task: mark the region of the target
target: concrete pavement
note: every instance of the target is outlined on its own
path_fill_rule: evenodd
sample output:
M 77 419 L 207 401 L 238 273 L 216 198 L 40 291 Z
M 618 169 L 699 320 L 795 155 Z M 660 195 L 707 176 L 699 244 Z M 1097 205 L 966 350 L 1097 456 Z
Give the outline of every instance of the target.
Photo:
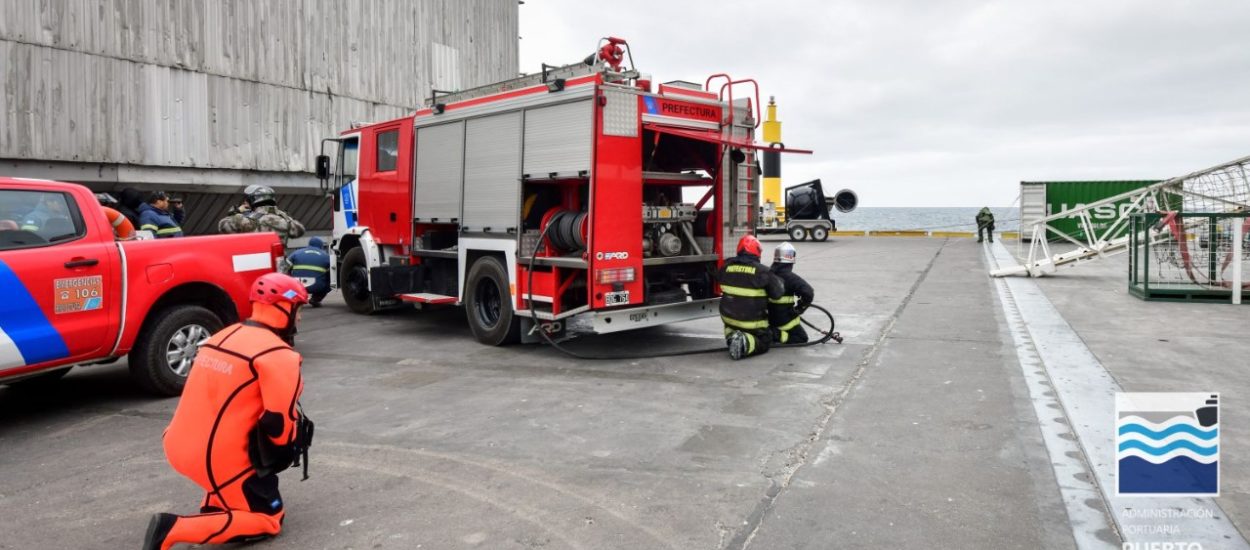
M 951 240 L 940 245 L 929 267 L 897 307 L 851 396 L 840 406 L 828 428 L 821 434 L 815 459 L 800 470 L 787 494 L 782 497 L 751 546 L 763 548 L 1071 548 L 1072 540 L 1033 411 L 1028 407 L 1014 350 L 1000 326 L 997 304 L 984 274 L 978 247 L 970 240 Z
M 306 311 L 297 347 L 305 354 L 305 408 L 318 425 L 309 482 L 284 473 L 283 490 L 289 511 L 284 534 L 255 548 L 825 548 L 864 547 L 1070 548 L 1074 541 L 1010 337 L 977 245 L 965 239 L 860 238 L 799 244 L 800 270 L 836 316 L 846 344 L 781 350 L 737 363 L 720 353 L 672 358 L 584 362 L 538 346 L 490 348 L 475 344 L 459 310 L 354 316 L 333 295 L 324 308 Z M 0 387 L 0 507 L 0 549 L 137 547 L 148 515 L 156 511 L 193 512 L 199 491 L 165 465 L 159 439 L 176 401 L 145 397 L 130 385 L 123 364 L 75 369 L 51 392 L 36 394 Z M 710 319 L 635 332 L 579 338 L 568 346 L 597 352 L 693 349 L 719 343 L 720 323 Z M 1226 474 L 1226 511 L 1245 518 L 1246 488 Z M 1090 346 L 1131 354 L 1110 332 Z M 1092 295 L 1104 300 L 1109 280 L 1098 283 Z M 1055 300 L 1060 310 L 1088 306 Z

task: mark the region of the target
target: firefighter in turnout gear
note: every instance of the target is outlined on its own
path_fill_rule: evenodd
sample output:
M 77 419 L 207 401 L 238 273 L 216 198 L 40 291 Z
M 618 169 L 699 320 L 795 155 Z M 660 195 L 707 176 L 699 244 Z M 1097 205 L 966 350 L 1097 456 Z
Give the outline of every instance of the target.
M 276 473 L 292 465 L 311 443 L 312 427 L 297 403 L 302 391 L 301 356 L 291 348 L 300 306 L 309 300 L 303 284 L 286 275 L 271 272 L 256 279 L 249 294 L 254 308 L 250 319 L 222 329 L 200 347 L 174 415 L 163 437 L 165 454 L 173 468 L 206 491 L 197 515 L 180 516 L 164 513 L 154 515 L 148 526 L 143 548 L 147 550 L 167 550 L 177 543 L 210 544 L 256 540 L 279 534 L 285 514 Z
M 718 281 L 721 287 L 720 315 L 725 326 L 726 340 L 731 358 L 735 360 L 767 352 L 772 342 L 772 335 L 769 328 L 768 311 L 769 300 L 782 298 L 783 284 L 760 260 L 762 249 L 760 242 L 752 235 L 745 235 L 738 243 L 736 256 L 726 260 L 718 275 Z
M 245 188 L 245 204 L 231 210 L 230 215 L 219 221 L 218 228 L 219 232 L 228 234 L 272 231 L 278 234 L 285 248 L 289 239 L 301 237 L 305 232 L 305 226 L 277 207 L 275 190 L 267 186 L 254 184 Z
M 290 274 L 304 284 L 310 296 L 310 305 L 315 308 L 320 306 L 321 302 L 330 290 L 329 275 L 330 262 L 329 255 L 325 252 L 323 241 L 318 237 L 313 237 L 308 241 L 308 246 L 295 251 L 287 257 L 290 264 Z
M 774 252 L 774 261 L 770 269 L 783 283 L 784 295 L 776 299 L 769 298 L 769 318 L 774 340 L 781 344 L 795 344 L 808 342 L 808 336 L 801 322 L 801 315 L 814 301 L 814 290 L 804 279 L 792 271 L 798 255 L 795 249 L 788 241 L 777 246 Z

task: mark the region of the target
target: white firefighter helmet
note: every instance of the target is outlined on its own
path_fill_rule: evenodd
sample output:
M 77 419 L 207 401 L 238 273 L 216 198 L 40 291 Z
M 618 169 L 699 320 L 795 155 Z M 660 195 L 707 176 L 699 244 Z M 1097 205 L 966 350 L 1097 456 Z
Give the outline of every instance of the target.
M 774 263 L 780 263 L 793 264 L 796 262 L 797 252 L 795 248 L 788 242 L 783 242 L 776 247 L 774 251 Z

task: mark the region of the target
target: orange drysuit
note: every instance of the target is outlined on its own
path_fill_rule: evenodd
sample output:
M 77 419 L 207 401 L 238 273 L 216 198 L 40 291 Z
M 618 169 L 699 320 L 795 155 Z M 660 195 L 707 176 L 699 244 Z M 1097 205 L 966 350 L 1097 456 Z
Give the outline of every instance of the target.
M 164 550 L 179 542 L 199 544 L 220 543 L 280 533 L 284 512 L 276 474 L 258 476 L 249 455 L 249 444 L 257 425 L 274 445 L 289 446 L 294 442 L 298 414 L 297 403 L 302 391 L 301 356 L 268 327 L 282 327 L 288 323 L 287 314 L 274 306 L 255 302 L 252 319 L 226 328 L 211 337 L 198 352 L 173 418 L 164 435 L 164 450 L 172 467 L 207 491 L 199 515 L 177 517 L 160 547 Z
M 107 219 L 111 225 L 116 239 L 121 240 L 126 240 L 131 239 L 134 235 L 134 226 L 122 213 L 112 208 L 102 206 L 102 209 L 106 215 Z

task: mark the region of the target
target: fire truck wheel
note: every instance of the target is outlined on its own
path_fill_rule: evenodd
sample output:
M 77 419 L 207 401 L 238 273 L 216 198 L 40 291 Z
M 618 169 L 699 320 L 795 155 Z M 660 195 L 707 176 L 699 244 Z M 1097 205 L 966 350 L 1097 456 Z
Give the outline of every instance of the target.
M 129 356 L 129 368 L 132 378 L 147 391 L 162 395 L 171 396 L 180 395 L 200 344 L 223 328 L 223 322 L 211 311 L 201 306 L 184 304 L 169 307 L 162 310 L 145 326 Z
M 348 251 L 344 257 L 339 277 L 342 294 L 345 304 L 355 313 L 367 315 L 374 312 L 373 298 L 368 285 L 368 270 L 363 248 L 357 247 Z
M 822 227 L 815 227 L 811 229 L 811 237 L 813 241 L 822 242 L 826 241 L 829 236 L 829 232 L 826 228 Z
M 470 269 L 468 276 L 466 311 L 471 330 L 478 341 L 484 344 L 495 346 L 520 342 L 520 322 L 515 317 L 505 268 L 500 259 L 492 256 L 485 256 L 477 260 Z
M 807 232 L 805 228 L 801 226 L 794 226 L 790 228 L 788 232 L 791 240 L 796 241 L 804 241 L 807 237 Z

